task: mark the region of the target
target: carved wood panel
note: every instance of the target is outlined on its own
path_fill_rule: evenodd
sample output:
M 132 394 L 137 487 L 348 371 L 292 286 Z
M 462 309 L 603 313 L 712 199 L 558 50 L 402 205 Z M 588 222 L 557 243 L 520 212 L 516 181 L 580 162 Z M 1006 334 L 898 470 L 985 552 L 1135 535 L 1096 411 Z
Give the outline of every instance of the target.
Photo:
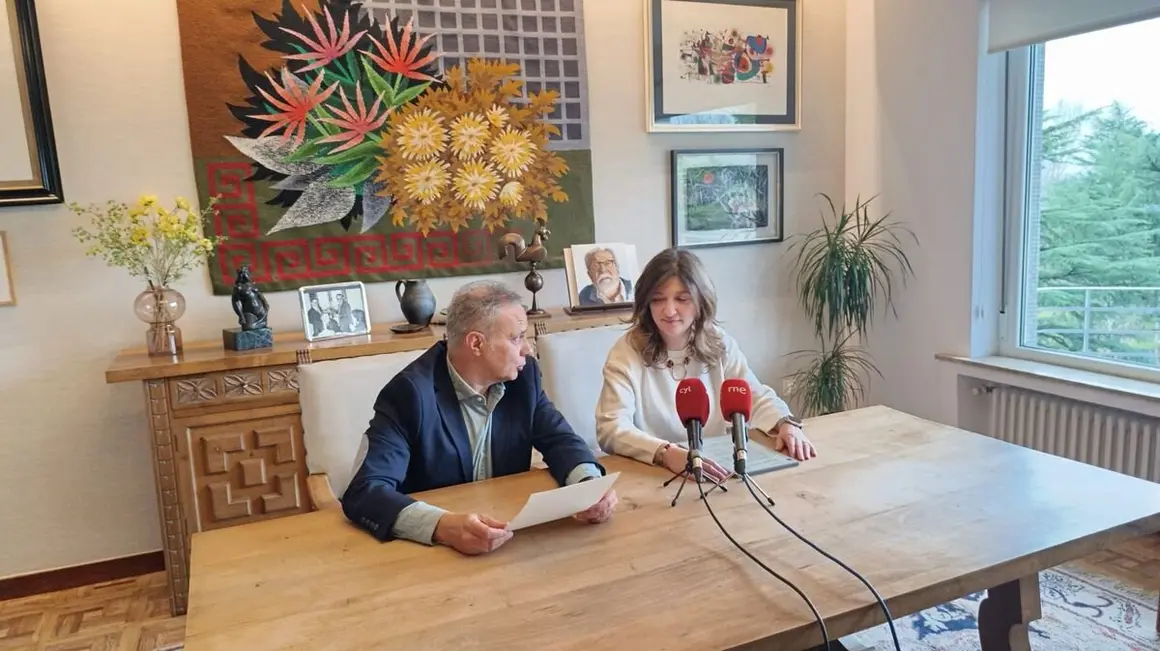
M 144 383 L 150 439 L 153 456 L 159 512 L 162 528 L 164 552 L 172 613 L 176 616 L 186 613 L 188 586 L 188 536 L 179 486 L 179 474 L 178 469 L 181 465 L 172 432 L 166 381 L 162 380 L 151 380 Z
M 193 530 L 201 531 L 309 511 L 310 507 L 306 489 L 306 469 L 300 415 L 290 415 L 228 423 L 184 427 L 189 460 L 184 473 L 196 505 L 195 512 L 189 514 L 188 521 Z
M 211 406 L 282 394 L 298 394 L 298 373 L 296 365 L 289 366 L 235 370 L 180 377 L 169 380 L 169 389 L 174 409 Z

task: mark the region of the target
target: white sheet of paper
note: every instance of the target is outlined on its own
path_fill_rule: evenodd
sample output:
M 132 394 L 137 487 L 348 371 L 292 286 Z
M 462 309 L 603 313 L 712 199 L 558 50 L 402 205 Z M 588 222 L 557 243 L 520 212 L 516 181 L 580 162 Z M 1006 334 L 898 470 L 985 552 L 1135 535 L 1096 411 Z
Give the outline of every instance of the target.
M 516 530 L 571 516 L 584 511 L 596 504 L 611 487 L 619 476 L 617 472 L 594 479 L 554 489 L 531 494 L 521 511 L 508 522 L 509 530 Z

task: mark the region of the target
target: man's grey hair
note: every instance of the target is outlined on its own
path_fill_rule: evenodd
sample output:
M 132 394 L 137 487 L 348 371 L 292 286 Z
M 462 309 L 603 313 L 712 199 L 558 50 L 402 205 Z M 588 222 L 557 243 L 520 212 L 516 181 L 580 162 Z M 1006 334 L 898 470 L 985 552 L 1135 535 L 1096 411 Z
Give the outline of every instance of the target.
M 590 250 L 585 254 L 584 259 L 585 269 L 590 268 L 595 257 L 599 253 L 607 253 L 612 256 L 613 260 L 618 263 L 616 254 L 612 249 L 605 247 L 598 247 Z
M 490 334 L 499 311 L 510 304 L 522 305 L 522 296 L 503 283 L 495 280 L 480 280 L 467 283 L 456 291 L 447 309 L 446 337 L 450 344 L 460 344 L 469 332 L 478 331 Z

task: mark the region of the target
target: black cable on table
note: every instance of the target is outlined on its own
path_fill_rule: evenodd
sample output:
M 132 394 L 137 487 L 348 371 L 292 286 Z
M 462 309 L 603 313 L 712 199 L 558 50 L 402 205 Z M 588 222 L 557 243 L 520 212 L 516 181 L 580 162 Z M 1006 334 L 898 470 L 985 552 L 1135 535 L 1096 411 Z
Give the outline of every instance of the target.
M 694 480 L 698 487 L 702 500 L 705 504 L 711 517 L 728 540 L 742 552 L 764 570 L 780 581 L 788 586 L 802 598 L 811 610 L 820 628 L 824 644 L 823 648 L 829 651 L 830 647 L 830 641 L 825 623 L 818 610 L 809 598 L 794 584 L 771 569 L 731 536 L 719 520 L 713 511 L 708 498 L 700 481 Z
M 792 528 L 773 512 L 772 508 L 758 496 L 753 487 L 751 478 L 746 474 L 740 476 L 752 496 L 769 515 L 790 533 L 822 555 L 834 562 L 858 579 L 870 590 L 884 614 L 891 633 L 896 651 L 901 651 L 901 647 L 889 609 L 876 589 L 862 575 L 834 556 L 822 549 Z

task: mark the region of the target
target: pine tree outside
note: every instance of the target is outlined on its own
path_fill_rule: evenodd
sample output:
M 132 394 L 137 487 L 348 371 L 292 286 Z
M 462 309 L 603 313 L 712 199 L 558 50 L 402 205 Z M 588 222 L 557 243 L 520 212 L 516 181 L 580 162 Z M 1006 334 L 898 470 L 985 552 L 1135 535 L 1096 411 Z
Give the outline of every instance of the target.
M 1152 62 L 1160 59 L 1160 19 L 1049 42 L 1030 50 L 1027 162 L 1023 204 L 1020 262 L 1012 267 L 1022 284 L 1017 336 L 1020 347 L 1160 370 L 1157 350 L 1160 343 L 1160 86 L 1153 82 Z

